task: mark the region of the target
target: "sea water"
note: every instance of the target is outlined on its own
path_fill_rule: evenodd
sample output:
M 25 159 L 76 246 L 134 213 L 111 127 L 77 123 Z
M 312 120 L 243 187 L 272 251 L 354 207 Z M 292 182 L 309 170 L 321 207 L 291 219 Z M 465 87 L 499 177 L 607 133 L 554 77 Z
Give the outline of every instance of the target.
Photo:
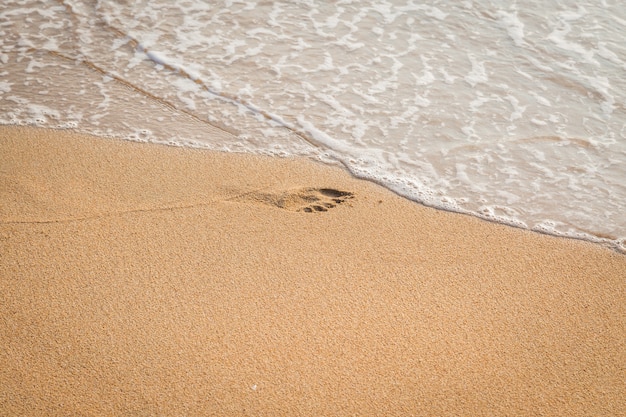
M 76 129 L 98 135 L 230 151 L 313 158 L 328 163 L 340 163 L 357 176 L 374 181 L 418 202 L 542 232 L 592 240 L 626 251 L 626 8 L 621 0 L 417 1 L 259 1 L 143 0 L 139 1 L 69 0 L 3 0 L 0 12 L 0 123 Z M 216 128 L 232 133 L 227 137 L 207 134 Z

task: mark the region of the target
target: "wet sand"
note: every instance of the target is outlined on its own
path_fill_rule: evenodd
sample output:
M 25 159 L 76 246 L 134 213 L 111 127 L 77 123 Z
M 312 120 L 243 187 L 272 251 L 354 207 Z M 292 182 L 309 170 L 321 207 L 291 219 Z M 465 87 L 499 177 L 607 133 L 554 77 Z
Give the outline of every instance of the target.
M 82 136 L 67 132 L 2 126 L 0 136 L 0 415 L 511 415 L 618 416 L 626 409 L 626 256 L 590 243 L 547 236 L 425 207 L 399 197 L 377 185 L 353 178 L 342 170 L 299 159 L 282 159 L 220 153 Z

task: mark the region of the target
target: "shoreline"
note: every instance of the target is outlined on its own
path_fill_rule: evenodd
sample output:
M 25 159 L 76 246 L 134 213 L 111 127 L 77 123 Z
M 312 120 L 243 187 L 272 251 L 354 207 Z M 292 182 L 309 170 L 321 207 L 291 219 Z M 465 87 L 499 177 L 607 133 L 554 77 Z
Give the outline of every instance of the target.
M 428 208 L 454 214 L 472 217 L 487 222 L 556 238 L 580 241 L 590 243 L 613 251 L 622 255 L 626 255 L 626 240 L 610 236 L 596 235 L 582 229 L 579 236 L 556 231 L 552 232 L 538 228 L 529 228 L 528 226 L 519 224 L 514 221 L 499 220 L 473 212 L 461 209 L 457 210 L 428 204 L 411 198 L 390 188 L 384 183 L 372 178 L 358 176 L 351 170 L 349 166 L 340 160 L 336 160 L 332 163 L 323 162 L 310 158 L 299 156 L 282 156 L 258 154 L 245 152 L 216 150 L 203 146 L 199 143 L 191 144 L 168 143 L 131 139 L 123 139 L 113 136 L 101 136 L 79 132 L 73 129 L 57 128 L 47 128 L 18 125 L 0 125 L 0 129 L 20 129 L 58 132 L 62 135 L 66 133 L 73 135 L 83 136 L 106 140 L 120 141 L 151 146 L 186 149 L 203 152 L 224 154 L 247 155 L 253 157 L 293 160 L 303 160 L 334 169 L 338 168 L 347 173 L 354 179 L 374 184 L 412 203 Z M 211 126 L 215 129 L 210 130 L 209 134 L 219 137 L 232 134 L 222 128 Z
M 2 126 L 0 162 L 0 295 L 0 343 L 0 412 L 14 415 L 219 414 L 438 415 L 443 414 L 616 415 L 626 407 L 625 399 L 626 255 L 597 244 L 568 237 L 557 237 L 420 205 L 370 181 L 355 179 L 345 170 L 302 159 L 284 159 L 96 138 L 64 131 Z

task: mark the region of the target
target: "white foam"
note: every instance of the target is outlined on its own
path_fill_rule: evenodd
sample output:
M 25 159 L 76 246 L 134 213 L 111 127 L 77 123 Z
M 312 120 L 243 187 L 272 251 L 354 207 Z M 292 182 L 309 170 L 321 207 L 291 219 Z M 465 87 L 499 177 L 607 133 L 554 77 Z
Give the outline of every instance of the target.
M 517 16 L 517 12 L 513 13 L 509 13 L 501 10 L 496 13 L 496 15 L 498 18 L 499 22 L 506 30 L 509 36 L 513 41 L 515 45 L 519 47 L 526 46 L 526 43 L 524 39 L 524 25 Z
M 11 85 L 15 84 L 14 83 L 7 81 L 0 81 L 0 94 L 2 94 L 7 93 L 11 91 Z
M 60 112 L 56 110 L 46 106 L 32 103 L 29 103 L 25 106 L 31 117 L 30 121 L 31 121 L 37 124 L 43 124 L 47 122 L 49 118 L 56 120 L 60 119 Z
M 482 96 L 479 92 L 479 95 L 473 100 L 469 103 L 469 111 L 472 112 L 477 112 L 480 107 L 491 100 L 491 98 Z
M 413 73 L 412 74 L 415 79 L 415 83 L 418 85 L 423 86 L 431 84 L 435 81 L 435 77 L 431 71 L 432 68 L 427 64 L 427 59 L 422 56 L 421 58 L 424 68 L 421 74 L 417 75 Z
M 480 83 L 484 83 L 488 82 L 488 77 L 485 70 L 484 61 L 478 61 L 474 54 L 467 54 L 472 66 L 471 71 L 464 78 L 468 84 L 473 87 Z
M 521 118 L 526 110 L 527 106 L 520 105 L 520 101 L 515 97 L 511 95 L 507 95 L 506 98 L 510 103 L 513 108 L 513 111 L 510 116 L 509 119 L 511 121 L 517 120 Z
M 571 12 L 564 12 L 559 14 L 560 25 L 553 30 L 547 37 L 547 39 L 553 42 L 558 47 L 564 50 L 572 52 L 581 56 L 584 60 L 584 62 L 598 64 L 594 58 L 594 51 L 587 49 L 579 43 L 567 39 L 567 35 L 571 32 L 571 26 L 569 22 L 580 18 L 582 14 Z
M 552 105 L 550 101 L 544 97 L 539 95 L 535 92 L 531 92 L 530 94 L 532 95 L 539 104 L 547 107 L 551 107 Z
M 436 7 L 432 6 L 426 6 L 426 15 L 432 17 L 433 17 L 439 20 L 445 20 L 448 15 L 449 14 L 445 13 Z

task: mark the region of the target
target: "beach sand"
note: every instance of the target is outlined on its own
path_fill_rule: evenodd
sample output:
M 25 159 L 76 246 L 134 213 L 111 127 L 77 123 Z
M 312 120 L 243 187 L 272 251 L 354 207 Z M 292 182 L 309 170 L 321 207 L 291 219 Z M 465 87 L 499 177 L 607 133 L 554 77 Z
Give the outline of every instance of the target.
M 402 198 L 373 183 L 355 179 L 342 170 L 307 161 L 221 153 L 82 136 L 69 132 L 2 126 L 0 132 L 0 415 L 167 416 L 196 415 L 430 415 L 508 415 L 619 416 L 626 410 L 626 256 L 587 242 L 547 236 L 422 206 Z

